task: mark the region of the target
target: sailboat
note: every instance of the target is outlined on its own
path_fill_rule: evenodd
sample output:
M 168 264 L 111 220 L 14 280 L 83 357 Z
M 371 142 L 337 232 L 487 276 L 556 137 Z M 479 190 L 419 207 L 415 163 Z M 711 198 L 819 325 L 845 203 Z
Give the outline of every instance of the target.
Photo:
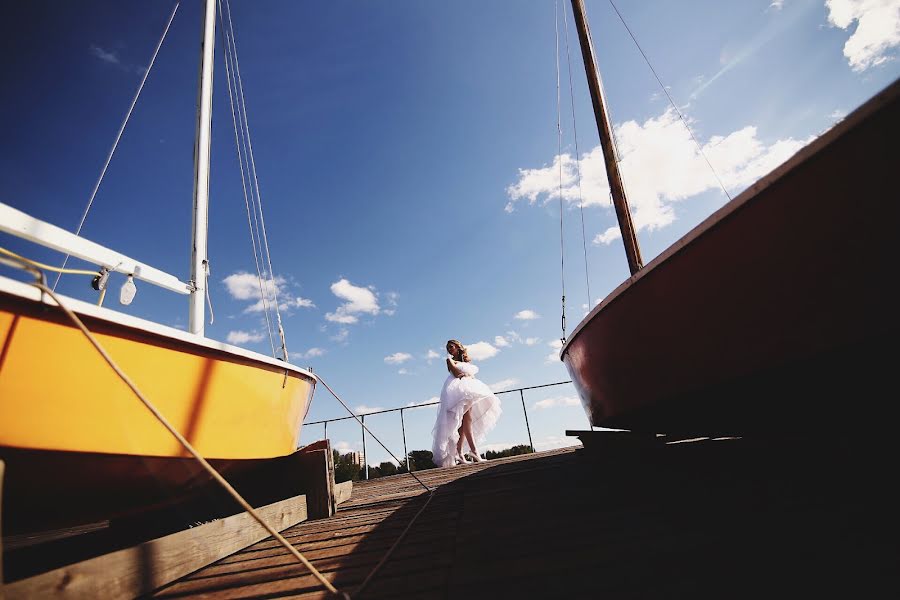
M 4 463 L 3 534 L 19 533 L 106 519 L 170 501 L 209 482 L 182 447 L 134 395 L 50 296 L 27 282 L 0 275 L 0 458 Z M 111 271 L 128 276 L 123 296 L 136 279 L 190 298 L 190 330 L 183 331 L 61 295 L 60 303 L 75 313 L 141 391 L 200 454 L 227 473 L 238 473 L 264 462 L 289 455 L 297 449 L 301 426 L 311 402 L 318 379 L 312 372 L 283 361 L 204 337 L 207 272 L 206 216 L 208 203 L 213 54 L 215 35 L 216 1 L 208 0 L 204 12 L 193 204 L 193 233 L 190 278 L 188 282 L 0 203 L 0 231 L 96 264 L 95 286 L 99 288 Z M 6 264 L 36 271 L 34 262 L 8 252 L 0 256 Z
M 612 146 L 609 121 L 595 64 L 592 43 L 581 0 L 572 1 L 610 184 L 631 274 L 578 324 L 559 351 L 592 425 L 652 434 L 793 436 L 825 433 L 860 438 L 895 425 L 897 410 L 884 391 L 894 388 L 900 326 L 892 280 L 900 260 L 899 211 L 896 178 L 900 157 L 900 80 L 895 82 L 713 214 L 645 266 L 642 261 Z

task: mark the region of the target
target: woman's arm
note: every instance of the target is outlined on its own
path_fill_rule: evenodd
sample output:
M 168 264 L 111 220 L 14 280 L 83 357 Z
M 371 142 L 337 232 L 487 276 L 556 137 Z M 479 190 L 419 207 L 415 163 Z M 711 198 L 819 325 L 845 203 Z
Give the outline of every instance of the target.
M 446 359 L 448 370 L 454 377 L 458 378 L 462 378 L 467 375 L 463 371 L 456 367 L 455 363 L 452 359 L 448 358 Z

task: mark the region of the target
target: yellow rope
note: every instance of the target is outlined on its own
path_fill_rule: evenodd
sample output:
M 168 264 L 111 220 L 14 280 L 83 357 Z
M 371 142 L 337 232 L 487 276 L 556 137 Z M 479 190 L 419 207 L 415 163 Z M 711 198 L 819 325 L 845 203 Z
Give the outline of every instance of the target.
M 36 281 L 33 285 L 51 297 L 82 332 L 110 366 L 134 393 L 145 406 L 178 441 L 231 496 L 246 511 L 301 563 L 331 592 L 336 594 L 340 593 L 299 551 L 278 532 L 268 524 L 224 478 L 217 472 L 141 393 L 130 379 L 117 365 L 81 321 L 76 314 L 64 305 L 53 291 L 43 283 Z
M 0 253 L 10 256 L 35 267 L 65 274 L 76 274 L 93 276 L 97 275 L 97 271 L 82 270 L 74 269 L 64 269 L 48 265 L 26 258 L 4 248 L 0 247 Z

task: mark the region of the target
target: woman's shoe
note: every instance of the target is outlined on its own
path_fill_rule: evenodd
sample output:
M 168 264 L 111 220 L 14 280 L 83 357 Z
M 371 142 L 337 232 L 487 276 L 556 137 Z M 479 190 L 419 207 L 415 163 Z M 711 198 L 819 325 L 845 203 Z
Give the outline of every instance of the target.
M 486 462 L 487 459 L 483 458 L 476 452 L 469 452 L 469 455 L 472 456 L 474 462 Z
M 472 461 L 467 460 L 464 454 L 458 454 L 455 459 L 457 464 L 468 464 L 472 462 Z

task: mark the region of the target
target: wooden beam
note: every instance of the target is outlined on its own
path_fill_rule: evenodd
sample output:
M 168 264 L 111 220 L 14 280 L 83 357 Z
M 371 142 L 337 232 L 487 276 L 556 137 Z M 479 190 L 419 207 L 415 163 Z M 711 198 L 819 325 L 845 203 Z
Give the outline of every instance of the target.
M 136 597 L 145 594 L 268 537 L 268 533 L 247 513 L 241 513 L 108 554 L 5 585 L 0 588 L 0 597 L 11 598 L 53 597 L 62 598 Z M 256 509 L 275 530 L 281 531 L 307 519 L 307 497 L 300 495 Z
M 338 505 L 350 499 L 352 491 L 352 481 L 347 481 L 341 483 L 335 484 L 335 503 Z

